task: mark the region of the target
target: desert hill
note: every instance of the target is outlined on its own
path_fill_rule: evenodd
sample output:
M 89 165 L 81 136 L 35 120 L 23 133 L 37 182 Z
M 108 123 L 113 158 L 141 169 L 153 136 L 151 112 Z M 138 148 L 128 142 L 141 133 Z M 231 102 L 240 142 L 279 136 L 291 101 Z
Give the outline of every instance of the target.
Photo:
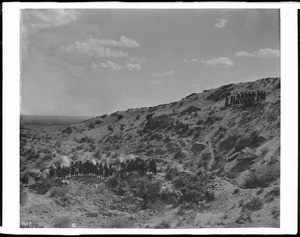
M 167 187 L 172 191 L 177 192 L 181 190 L 174 182 L 181 172 L 185 172 L 200 176 L 206 175 L 209 182 L 204 188 L 214 192 L 215 197 L 210 200 L 205 199 L 205 203 L 185 210 L 186 202 L 179 205 L 167 206 L 164 213 L 156 214 L 142 213 L 134 208 L 129 212 L 116 207 L 118 215 L 110 214 L 111 218 L 117 216 L 122 212 L 130 213 L 131 220 L 135 220 L 135 227 L 150 227 L 159 226 L 158 222 L 163 226 L 162 222 L 168 219 L 168 227 L 180 228 L 256 226 L 271 227 L 279 227 L 279 184 L 280 150 L 280 78 L 266 78 L 252 82 L 225 85 L 218 88 L 192 94 L 179 101 L 163 105 L 118 111 L 109 115 L 98 116 L 70 126 L 42 132 L 23 125 L 21 129 L 21 173 L 27 170 L 41 168 L 44 162 L 52 162 L 63 155 L 68 156 L 71 160 L 102 159 L 115 160 L 122 156 L 131 155 L 156 158 L 158 165 L 159 173 L 155 179 L 160 180 L 163 187 Z M 259 90 L 266 92 L 266 101 L 258 103 L 225 106 L 225 97 L 242 92 Z M 77 222 L 83 226 L 104 227 L 106 219 L 98 213 L 92 223 L 77 216 Z M 30 201 L 24 211 L 28 220 L 28 208 L 33 208 L 39 197 L 36 193 L 29 191 L 29 195 L 34 202 Z M 118 202 L 123 203 L 122 198 L 107 190 L 94 195 L 101 194 L 114 197 Z M 97 207 L 92 197 L 88 196 L 86 201 Z M 51 201 L 52 213 L 56 208 L 57 202 Z M 79 180 L 69 180 L 73 186 L 78 185 Z M 132 201 L 138 203 L 138 197 L 132 197 Z M 249 210 L 253 214 L 249 220 L 248 216 Z M 90 185 L 99 184 L 99 179 Z M 79 211 L 71 208 L 70 213 Z M 248 212 L 243 208 L 248 205 Z M 35 213 L 34 219 L 39 215 Z

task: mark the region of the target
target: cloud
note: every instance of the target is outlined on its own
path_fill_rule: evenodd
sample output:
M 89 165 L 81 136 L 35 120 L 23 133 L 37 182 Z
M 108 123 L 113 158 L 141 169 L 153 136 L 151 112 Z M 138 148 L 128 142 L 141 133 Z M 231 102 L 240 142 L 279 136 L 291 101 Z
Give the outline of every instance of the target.
M 217 67 L 230 67 L 234 65 L 234 64 L 230 58 L 226 57 L 221 57 L 217 58 L 214 58 L 206 60 L 201 60 L 202 63 L 208 66 Z
M 90 42 L 77 42 L 69 44 L 66 46 L 60 46 L 59 49 L 63 51 L 74 52 L 78 53 L 85 54 L 91 57 L 102 58 L 117 58 L 128 57 L 129 53 L 121 50 L 116 50 L 112 49 L 109 47 L 105 47 L 99 46 L 92 41 Z
M 140 47 L 140 44 L 136 41 L 133 39 L 128 38 L 122 35 L 120 38 L 120 41 L 118 41 L 110 39 L 98 39 L 94 38 L 91 36 L 88 38 L 86 42 L 83 43 L 87 44 L 92 44 L 96 46 L 107 46 L 118 47 L 131 48 Z
M 126 65 L 126 69 L 128 69 L 130 71 L 136 71 L 141 69 L 141 67 L 139 63 L 134 63 L 136 64 L 131 63 L 127 63 Z
M 71 22 L 76 20 L 80 15 L 78 11 L 70 9 L 34 9 L 26 10 L 28 9 L 22 11 L 22 22 L 24 27 L 35 28 L 41 29 L 44 28 L 52 27 L 56 27 L 67 24 Z
M 29 43 L 28 39 L 31 35 L 35 34 L 41 30 L 46 28 L 57 27 L 68 24 L 78 19 L 79 16 L 81 15 L 79 11 L 70 9 L 25 9 L 21 11 L 21 36 L 22 42 L 21 46 L 24 54 L 25 52 L 26 54 Z
M 120 42 L 117 42 L 116 46 L 121 47 L 138 47 L 141 45 L 133 39 L 128 38 L 122 35 L 120 39 Z
M 109 39 L 98 39 L 91 36 L 86 40 L 82 42 L 78 42 L 78 41 L 70 43 L 67 45 L 62 45 L 58 48 L 61 50 L 73 52 L 82 53 L 99 58 L 107 57 L 118 58 L 124 57 L 128 57 L 129 53 L 121 50 L 111 49 L 111 47 L 118 47 L 129 48 L 140 47 L 139 43 L 132 39 L 130 39 L 122 35 L 120 38 L 120 41 L 113 40 Z M 134 57 L 130 59 L 133 60 L 142 60 L 142 58 L 134 58 Z
M 124 70 L 133 71 L 137 71 L 141 69 L 141 65 L 137 63 L 133 64 L 134 63 L 127 63 L 124 65 L 120 65 L 122 64 L 115 63 L 111 61 L 106 61 L 108 62 L 100 63 L 99 64 L 93 63 L 91 64 L 91 68 L 98 70 L 104 69 L 118 71 Z
M 174 74 L 174 72 L 172 69 L 171 71 L 167 71 L 162 73 L 153 73 L 152 72 L 151 77 L 165 77 L 170 76 Z
M 142 63 L 146 62 L 146 58 L 142 57 L 131 57 L 130 59 L 129 57 L 129 62 L 132 63 Z
M 193 58 L 195 59 L 191 59 L 190 62 L 194 63 L 199 62 L 201 61 L 197 58 Z
M 215 27 L 220 28 L 224 28 L 227 23 L 228 23 L 226 19 L 217 19 L 217 24 L 216 22 Z
M 255 51 L 251 53 L 249 53 L 245 51 L 241 51 L 236 53 L 235 56 L 240 57 L 253 57 L 269 59 L 277 58 L 281 55 L 280 54 L 279 50 L 275 49 L 266 48 Z
M 192 59 L 184 59 L 184 62 L 187 63 L 201 63 L 201 60 L 198 58 L 194 58 Z
M 149 83 L 154 84 L 156 84 L 161 83 L 163 78 L 168 78 L 170 76 L 175 74 L 173 70 L 169 70 L 171 71 L 167 71 L 162 73 L 153 73 L 149 76 L 154 77 L 156 78 L 151 80 L 150 79 Z

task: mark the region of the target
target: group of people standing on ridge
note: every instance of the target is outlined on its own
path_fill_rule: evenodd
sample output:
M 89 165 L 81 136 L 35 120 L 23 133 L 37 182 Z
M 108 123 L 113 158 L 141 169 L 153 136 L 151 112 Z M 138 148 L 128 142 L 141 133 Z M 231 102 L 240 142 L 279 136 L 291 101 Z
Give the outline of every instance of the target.
M 71 162 L 71 166 L 63 166 L 57 165 L 56 168 L 50 167 L 47 171 L 47 178 L 51 179 L 54 178 L 62 179 L 74 176 L 87 176 L 94 175 L 98 177 L 108 177 L 113 175 L 113 174 L 122 176 L 127 173 L 131 173 L 136 172 L 143 176 L 147 174 L 147 172 L 155 174 L 157 173 L 157 167 L 156 162 L 153 158 L 145 160 L 139 157 L 130 160 L 126 160 L 126 162 L 120 162 L 117 168 L 115 164 L 108 164 L 100 162 L 101 163 L 93 163 L 92 161 L 88 160 L 83 163 L 82 161 Z M 21 182 L 27 185 L 29 182 L 29 177 L 26 171 L 21 180 Z M 35 177 L 36 183 L 42 177 Z
M 234 97 L 234 95 L 229 96 L 225 98 L 225 106 L 241 104 L 248 104 L 258 102 L 264 102 L 266 99 L 266 93 L 265 91 L 261 91 L 253 92 L 255 91 L 251 91 L 247 92 L 243 92 L 237 93 Z

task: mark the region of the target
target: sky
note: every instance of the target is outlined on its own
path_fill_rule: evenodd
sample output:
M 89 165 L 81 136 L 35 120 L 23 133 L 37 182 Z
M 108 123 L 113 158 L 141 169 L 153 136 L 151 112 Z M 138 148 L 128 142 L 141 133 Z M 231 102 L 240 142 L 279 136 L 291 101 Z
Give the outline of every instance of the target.
M 252 81 L 263 78 L 280 76 L 280 10 L 258 10 L 254 9 L 238 10 L 164 9 L 166 10 L 134 9 L 22 9 L 21 14 L 21 114 L 32 115 L 97 116 L 131 108 L 159 105 L 179 100 L 192 93 L 197 93 L 231 83 Z

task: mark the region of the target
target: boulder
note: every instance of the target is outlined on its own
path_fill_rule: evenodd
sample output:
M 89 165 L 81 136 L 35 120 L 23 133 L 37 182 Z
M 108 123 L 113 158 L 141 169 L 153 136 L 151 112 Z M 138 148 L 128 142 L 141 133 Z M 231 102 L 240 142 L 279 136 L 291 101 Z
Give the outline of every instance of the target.
M 254 150 L 248 147 L 244 148 L 241 152 L 240 151 L 238 156 L 237 159 L 238 162 L 249 161 L 255 160 L 258 156 L 257 152 Z
M 206 144 L 202 142 L 197 142 L 193 143 L 193 144 L 191 148 L 192 152 L 199 152 L 203 151 L 206 147 Z

